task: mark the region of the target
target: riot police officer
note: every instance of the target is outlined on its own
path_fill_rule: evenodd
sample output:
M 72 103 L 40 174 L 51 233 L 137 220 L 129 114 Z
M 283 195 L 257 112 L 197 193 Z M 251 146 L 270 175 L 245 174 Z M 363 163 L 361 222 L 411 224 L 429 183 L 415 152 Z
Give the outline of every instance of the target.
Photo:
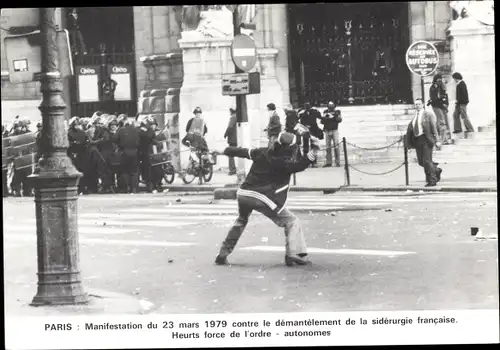
M 78 117 L 74 117 L 69 120 L 68 141 L 69 141 L 68 156 L 72 159 L 73 163 L 77 170 L 83 173 L 83 178 L 81 178 L 78 185 L 78 189 L 79 193 L 86 193 L 86 183 L 88 179 L 88 174 L 90 170 L 88 166 L 88 157 L 87 148 L 89 140 L 86 134 L 83 130 L 81 123 Z
M 120 171 L 119 169 L 121 179 L 120 184 L 122 185 L 121 189 L 123 192 L 136 193 L 138 190 L 138 172 L 139 168 L 138 149 L 140 140 L 139 131 L 134 125 L 132 121 L 125 120 L 123 127 L 120 127 L 116 136 L 116 143 L 121 156 L 120 167 Z
M 98 166 L 98 172 L 101 179 L 104 193 L 109 193 L 113 192 L 112 183 L 112 174 L 109 165 L 109 159 L 113 151 L 113 146 L 110 137 L 109 131 L 105 128 L 104 121 L 106 117 L 103 115 L 100 117 L 95 119 L 95 131 L 92 140 L 90 144 L 96 146 L 98 151 L 95 155 Z
M 22 196 L 31 196 L 32 192 L 28 176 L 31 175 L 31 167 L 25 167 L 27 168 L 15 169 L 11 183 L 11 187 L 13 192 L 16 197 L 21 197 L 21 187 L 22 189 Z M 13 130 L 10 136 L 16 136 L 29 133 L 28 129 L 24 122 L 19 119 L 16 119 L 13 124 Z
M 152 118 L 146 118 L 141 121 L 139 132 L 139 138 L 140 138 L 138 151 L 139 151 L 140 166 L 141 170 L 142 178 L 146 186 L 147 192 L 151 193 L 153 189 L 151 157 L 153 151 L 152 146 L 157 144 L 156 135 L 155 131 L 151 128 Z

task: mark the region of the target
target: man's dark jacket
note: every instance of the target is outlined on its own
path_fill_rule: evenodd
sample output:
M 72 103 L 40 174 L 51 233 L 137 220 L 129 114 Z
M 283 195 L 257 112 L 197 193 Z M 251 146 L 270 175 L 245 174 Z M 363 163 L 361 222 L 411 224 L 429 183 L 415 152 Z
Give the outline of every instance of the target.
M 456 89 L 456 100 L 458 104 L 460 104 L 467 105 L 469 102 L 469 98 L 467 86 L 465 82 L 463 81 L 459 81 L 461 82 L 457 84 Z
M 280 212 L 286 203 L 291 175 L 294 173 L 300 172 L 308 168 L 315 158 L 314 154 L 311 151 L 307 156 L 303 156 L 299 153 L 292 157 L 293 148 L 276 144 L 274 149 L 269 149 L 268 147 L 251 149 L 234 147 L 227 147 L 223 153 L 227 156 L 251 159 L 253 162 L 249 172 L 244 182 L 238 191 L 238 196 L 245 196 L 260 200 L 272 210 Z
M 236 116 L 231 116 L 229 120 L 229 122 L 224 135 L 224 138 L 227 138 L 227 141 L 230 146 L 236 146 L 237 144 L 237 123 Z

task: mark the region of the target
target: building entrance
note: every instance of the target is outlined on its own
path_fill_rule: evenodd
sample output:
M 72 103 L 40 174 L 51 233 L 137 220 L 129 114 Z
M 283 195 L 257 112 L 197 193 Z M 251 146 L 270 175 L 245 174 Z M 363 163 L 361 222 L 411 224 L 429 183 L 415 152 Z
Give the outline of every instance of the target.
M 411 77 L 405 63 L 405 54 L 409 44 L 408 13 L 408 2 L 381 3 L 288 4 L 290 61 L 290 79 L 292 83 L 291 96 L 293 105 L 303 105 L 307 100 L 316 106 L 324 106 L 331 100 L 340 105 L 359 105 L 382 104 L 411 103 Z
M 65 21 L 64 25 L 69 31 L 73 57 L 73 63 L 76 69 L 80 69 L 70 80 L 71 114 L 79 116 L 91 116 L 94 112 L 99 110 L 108 113 L 124 113 L 133 116 L 137 113 L 137 103 L 135 61 L 133 7 L 83 7 L 75 9 L 77 16 L 72 15 L 74 8 L 66 8 L 63 17 Z M 79 88 L 86 88 L 78 80 L 82 68 L 89 72 L 88 66 L 98 72 L 97 82 L 92 81 L 92 86 L 88 86 L 88 90 L 95 89 L 94 82 L 98 85 L 98 93 L 100 102 L 79 102 Z M 116 84 L 123 84 L 119 87 L 114 85 L 113 94 L 108 93 L 110 79 L 119 80 Z M 130 76 L 112 74 L 117 72 L 124 72 Z M 130 84 L 130 86 L 124 89 L 125 84 Z

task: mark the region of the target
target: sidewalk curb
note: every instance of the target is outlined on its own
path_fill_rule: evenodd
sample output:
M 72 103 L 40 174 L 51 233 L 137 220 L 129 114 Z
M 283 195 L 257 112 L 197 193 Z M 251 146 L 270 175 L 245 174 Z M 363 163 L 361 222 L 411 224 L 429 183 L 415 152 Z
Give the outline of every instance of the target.
M 434 187 L 412 186 L 386 187 L 384 187 L 376 186 L 378 187 L 362 186 L 345 186 L 338 189 L 342 192 L 404 192 L 408 191 L 437 192 L 497 192 L 497 188 L 492 186 L 490 187 L 475 187 L 471 186 L 465 187 L 449 187 L 451 186 L 441 187 L 438 186 Z
M 54 316 L 77 315 L 100 314 L 146 314 L 150 312 L 154 309 L 154 305 L 149 301 L 125 294 L 90 288 L 84 288 L 89 300 L 88 304 L 56 306 L 31 306 L 30 304 L 36 293 L 36 284 L 28 284 L 9 283 L 4 292 L 5 300 L 5 313 L 7 320 L 9 316 Z M 6 294 L 11 294 L 10 299 Z
M 216 190 L 216 189 L 223 188 L 223 185 L 170 185 L 166 185 L 168 186 L 163 186 L 164 189 L 168 189 L 169 192 L 181 192 L 190 193 L 197 192 L 201 193 L 212 192 Z
M 327 188 L 313 187 L 290 187 L 290 192 L 321 192 L 324 194 L 332 194 L 338 192 L 405 192 L 409 191 L 418 192 L 444 192 L 448 193 L 453 192 L 461 192 L 465 193 L 480 192 L 497 192 L 497 187 L 431 187 L 433 188 L 417 186 L 391 187 L 381 187 L 349 186 L 341 186 L 339 187 L 331 187 Z M 213 191 L 214 199 L 236 199 L 237 188 L 231 187 L 226 187 L 224 188 L 218 188 Z

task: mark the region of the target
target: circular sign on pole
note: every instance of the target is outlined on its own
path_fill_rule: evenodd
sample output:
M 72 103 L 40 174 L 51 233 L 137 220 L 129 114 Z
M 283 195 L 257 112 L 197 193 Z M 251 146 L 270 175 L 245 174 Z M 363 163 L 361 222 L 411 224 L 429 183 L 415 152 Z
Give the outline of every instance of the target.
M 439 63 L 439 53 L 434 45 L 428 42 L 424 41 L 418 41 L 412 44 L 411 44 L 406 53 L 406 63 L 411 72 L 416 75 L 425 76 L 431 75 L 436 70 Z
M 231 54 L 233 62 L 236 66 L 236 67 L 245 72 L 248 72 L 255 66 L 257 58 L 256 46 L 254 41 L 249 35 L 239 34 L 234 37 L 231 48 Z

